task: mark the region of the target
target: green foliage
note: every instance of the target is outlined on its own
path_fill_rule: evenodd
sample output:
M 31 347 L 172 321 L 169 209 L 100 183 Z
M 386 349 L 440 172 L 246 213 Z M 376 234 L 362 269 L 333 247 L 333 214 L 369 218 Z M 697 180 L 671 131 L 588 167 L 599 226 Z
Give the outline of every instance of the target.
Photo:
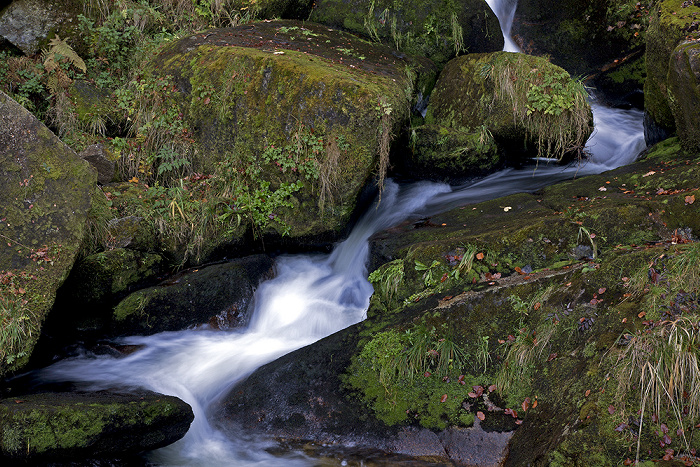
M 0 367 L 6 364 L 10 365 L 17 359 L 26 355 L 25 349 L 27 341 L 38 332 L 37 325 L 31 317 L 31 311 L 28 306 L 26 286 L 34 277 L 24 272 L 20 273 L 14 273 L 10 271 L 0 271 Z
M 429 267 L 421 262 L 415 259 L 415 271 L 424 271 L 422 277 L 425 287 L 432 287 L 438 284 L 438 280 L 435 276 L 436 268 L 440 266 L 440 262 L 437 260 L 433 260 Z
M 348 370 L 344 381 L 353 389 L 359 391 L 370 404 L 378 418 L 388 425 L 410 422 L 416 420 L 424 427 L 444 429 L 448 424 L 466 426 L 472 425 L 473 417 L 461 406 L 475 381 L 467 381 L 461 371 L 466 361 L 466 353 L 461 346 L 450 337 L 449 333 L 441 334 L 434 328 L 419 324 L 401 333 L 395 329 L 378 333 L 365 345 Z
M 379 292 L 389 305 L 395 297 L 401 284 L 404 279 L 404 261 L 401 259 L 397 259 L 386 264 L 369 274 L 368 280 L 375 287 L 375 291 Z
M 541 81 L 531 84 L 527 96 L 527 114 L 529 115 L 535 112 L 540 112 L 546 115 L 560 116 L 564 111 L 569 111 L 573 109 L 582 90 L 582 85 L 578 82 L 571 80 L 568 72 L 562 70 L 559 72 L 552 72 L 543 75 Z

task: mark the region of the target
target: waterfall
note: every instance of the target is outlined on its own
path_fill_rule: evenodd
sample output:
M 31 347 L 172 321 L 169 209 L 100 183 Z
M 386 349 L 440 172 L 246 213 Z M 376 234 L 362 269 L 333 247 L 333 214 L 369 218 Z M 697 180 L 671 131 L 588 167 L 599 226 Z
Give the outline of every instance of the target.
M 277 276 L 261 284 L 256 291 L 249 327 L 236 331 L 189 330 L 123 338 L 122 343 L 143 346 L 142 350 L 119 359 L 103 356 L 87 356 L 61 361 L 41 371 L 37 377 L 45 381 L 73 381 L 88 389 L 94 390 L 118 387 L 142 387 L 182 398 L 194 408 L 195 420 L 186 436 L 175 444 L 151 453 L 148 460 L 161 465 L 291 466 L 312 465 L 313 461 L 298 453 L 289 453 L 287 457 L 273 456 L 265 451 L 270 442 L 244 435 L 233 440 L 209 425 L 207 414 L 209 405 L 259 367 L 283 355 L 364 319 L 373 289 L 367 280 L 368 240 L 372 234 L 397 224 L 407 218 L 424 215 L 517 192 L 529 191 L 578 175 L 597 173 L 631 162 L 643 147 L 642 112 L 608 109 L 593 101 L 596 129 L 587 146 L 592 155 L 589 161 L 581 165 L 562 166 L 540 163 L 537 168 L 507 169 L 466 185 L 455 187 L 437 183 L 423 182 L 401 187 L 388 180 L 381 203 L 370 208 L 345 241 L 339 244 L 330 255 L 300 255 L 279 257 L 276 262 Z M 507 39 L 506 50 L 518 51 L 508 34 L 515 10 L 515 0 L 488 0 L 489 5 L 498 16 Z

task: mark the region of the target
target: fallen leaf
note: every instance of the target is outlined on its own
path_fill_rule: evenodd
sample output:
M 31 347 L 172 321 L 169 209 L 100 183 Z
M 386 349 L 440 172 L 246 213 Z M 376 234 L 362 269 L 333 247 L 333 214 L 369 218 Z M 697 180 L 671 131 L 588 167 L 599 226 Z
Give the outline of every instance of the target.
M 471 398 L 476 398 L 479 396 L 474 392 L 469 392 L 468 395 Z
M 448 397 L 447 393 L 446 395 L 445 393 L 441 398 L 441 403 L 443 403 L 447 401 Z
M 432 375 L 431 374 L 429 371 L 427 371 L 424 373 L 424 377 L 428 377 Z
M 538 311 L 540 309 L 541 305 L 540 301 L 539 303 L 538 301 L 534 306 L 534 311 Z
M 586 389 L 584 396 L 587 397 L 590 395 L 591 391 L 589 388 L 587 391 Z
M 479 420 L 484 421 L 485 419 L 485 414 L 483 412 L 479 411 L 477 411 L 476 415 Z
M 603 186 L 602 186 L 597 189 L 600 191 L 607 191 L 607 188 Z
M 515 422 L 517 425 L 521 425 L 523 422 L 523 420 L 518 419 L 516 420 L 515 421 Z
M 643 175 L 643 177 L 647 177 L 655 174 L 656 172 L 654 171 L 651 171 L 647 172 L 647 173 Z
M 548 362 L 554 360 L 556 357 L 557 359 L 557 353 L 551 353 L 548 358 L 547 360 Z
M 479 385 L 480 386 L 473 386 L 473 389 L 474 391 L 477 395 L 477 397 L 482 395 L 484 391 L 484 389 L 483 387 Z
M 476 259 L 479 260 L 483 260 L 484 256 L 484 254 L 480 252 L 476 254 Z
M 612 405 L 611 404 L 608 408 L 608 411 L 611 416 L 615 411 L 616 410 L 614 406 Z
M 505 207 L 504 208 L 504 212 L 507 212 L 511 210 L 513 208 L 509 206 Z
M 623 423 L 622 423 L 616 427 L 615 430 L 615 431 L 620 432 L 624 431 L 628 426 L 627 424 Z
M 643 311 L 637 314 L 639 315 L 636 315 L 640 318 L 644 318 L 646 315 L 647 314 Z
M 602 287 L 598 289 L 598 294 L 602 295 L 603 294 L 606 292 L 606 288 Z
M 623 318 L 622 321 L 622 323 L 627 323 L 627 318 Z
M 495 392 L 497 390 L 497 386 L 495 385 L 491 385 L 488 387 L 488 391 L 491 392 Z
M 524 401 L 522 402 L 521 406 L 524 412 L 528 412 L 527 411 L 530 407 L 530 403 L 531 401 L 529 397 L 526 397 Z
M 532 404 L 532 407 L 533 409 L 537 407 L 538 403 L 538 402 L 536 398 Z
M 689 195 L 685 197 L 685 203 L 688 204 L 693 204 L 695 200 L 695 196 L 693 195 Z

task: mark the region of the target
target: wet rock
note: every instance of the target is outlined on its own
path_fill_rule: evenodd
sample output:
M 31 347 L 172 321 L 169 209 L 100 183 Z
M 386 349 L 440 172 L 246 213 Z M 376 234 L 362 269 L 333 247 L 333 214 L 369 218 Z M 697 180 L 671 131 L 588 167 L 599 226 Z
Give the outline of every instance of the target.
M 178 398 L 146 391 L 134 393 L 97 392 L 93 393 L 41 393 L 0 400 L 0 457 L 5 461 L 43 462 L 69 459 L 74 462 L 84 459 L 114 458 L 121 459 L 145 451 L 160 448 L 176 441 L 184 436 L 194 418 L 192 410 L 187 404 Z
M 459 53 L 474 53 L 499 51 L 503 49 L 503 38 L 501 34 L 498 19 L 484 0 L 460 0 L 456 2 L 443 1 L 431 2 L 416 0 L 398 3 L 385 0 L 373 1 L 359 0 L 318 0 L 314 5 L 310 20 L 333 27 L 347 30 L 387 44 L 406 54 L 426 57 L 432 60 L 440 66 Z
M 42 323 L 54 300 L 56 291 L 66 278 L 83 243 L 87 231 L 86 222 L 97 177 L 90 166 L 25 109 L 4 94 L 0 92 L 0 197 L 3 201 L 3 210 L 0 225 L 3 247 L 0 251 L 0 269 L 4 278 L 0 287 L 0 300 L 4 302 L 3 310 L 13 309 L 9 316 L 3 311 L 4 326 L 23 337 L 16 340 L 4 340 L 0 352 L 0 374 L 20 368 L 31 354 Z
M 272 259 L 265 255 L 255 255 L 227 262 L 185 271 L 156 286 L 140 290 L 131 294 L 115 306 L 110 323 L 110 333 L 114 335 L 153 334 L 158 332 L 180 330 L 188 327 L 210 323 L 214 328 L 223 329 L 235 328 L 247 322 L 249 306 L 255 289 L 261 280 L 272 277 Z

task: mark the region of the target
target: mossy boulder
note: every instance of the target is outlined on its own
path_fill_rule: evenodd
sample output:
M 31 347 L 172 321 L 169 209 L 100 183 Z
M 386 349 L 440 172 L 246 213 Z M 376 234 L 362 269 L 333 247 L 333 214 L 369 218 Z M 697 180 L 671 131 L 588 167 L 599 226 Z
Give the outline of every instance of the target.
M 130 294 L 114 307 L 110 322 L 110 333 L 114 335 L 149 334 L 165 331 L 175 331 L 198 325 L 207 324 L 216 329 L 225 329 L 234 328 L 247 323 L 249 305 L 256 287 L 263 280 L 271 277 L 273 262 L 267 255 L 255 255 L 184 272 L 170 278 L 166 282 Z
M 592 130 L 592 114 L 582 85 L 571 78 L 567 72 L 541 58 L 507 52 L 497 52 L 490 54 L 470 54 L 453 59 L 442 71 L 429 102 L 425 119 L 426 126 L 415 129 L 416 140 L 411 154 L 405 164 L 417 173 L 425 171 L 455 178 L 477 175 L 497 169 L 503 160 L 500 154 L 505 152 L 514 160 L 538 155 L 561 158 L 572 156 L 572 147 L 581 150 Z M 495 145 L 501 146 L 496 152 Z
M 380 159 L 386 160 L 393 135 L 398 134 L 408 115 L 414 86 L 427 86 L 434 72 L 430 64 L 403 57 L 386 47 L 368 43 L 348 34 L 310 23 L 275 21 L 250 24 L 231 29 L 217 29 L 188 37 L 174 43 L 154 58 L 149 72 L 162 77 L 171 76 L 179 92 L 180 105 L 194 142 L 195 155 L 192 167 L 195 171 L 212 172 L 224 168 L 230 174 L 255 172 L 251 184 L 290 191 L 287 206 L 269 215 L 281 221 L 271 227 L 294 238 L 325 234 L 336 235 L 345 227 L 363 186 L 381 170 Z
M 219 416 L 223 422 L 287 439 L 317 440 L 407 453 L 400 441 L 424 427 L 434 430 L 435 438 L 426 437 L 433 459 L 460 461 L 453 450 L 436 448 L 452 430 L 465 431 L 473 422 L 488 433 L 514 431 L 504 465 L 617 465 L 636 449 L 633 419 L 641 404 L 634 387 L 618 397 L 619 370 L 628 340 L 618 341 L 620 335 L 647 335 L 665 310 L 649 307 L 669 292 L 665 285 L 654 292 L 648 271 L 676 258 L 691 262 L 700 249 L 683 243 L 680 226 L 697 214 L 694 199 L 700 179 L 697 155 L 684 153 L 675 139 L 659 146 L 642 161 L 607 173 L 562 183 L 533 194 L 519 194 L 456 209 L 376 235 L 372 241 L 375 293 L 372 297 L 367 320 L 260 368 L 223 398 Z M 662 412 L 655 422 L 646 414 L 641 457 L 650 460 L 667 454 L 659 444 L 664 432 L 657 423 L 675 424 L 671 412 Z M 687 440 L 698 420 L 688 418 L 683 426 Z M 591 256 L 583 259 L 575 253 L 578 246 L 590 246 Z M 695 233 L 700 226 L 695 221 L 689 228 Z M 673 427 L 668 437 L 679 440 Z M 663 274 L 672 274 L 670 262 Z M 395 282 L 395 290 L 384 289 Z
M 87 231 L 86 224 L 97 174 L 67 146 L 25 109 L 4 94 L 0 93 L 0 187 L 0 197 L 3 201 L 3 211 L 0 229 L 3 245 L 0 255 L 0 293 L 2 322 L 4 331 L 0 343 L 0 375 L 20 368 L 25 364 L 33 349 L 42 322 L 53 304 L 56 292 L 67 276 L 83 243 Z
M 64 38 L 75 33 L 78 23 L 78 14 L 84 14 L 84 1 L 72 0 L 61 2 L 55 2 L 44 0 L 13 0 L 3 4 L 3 8 L 0 12 L 0 36 L 7 40 L 27 55 L 34 55 L 42 49 L 53 35 L 57 34 Z
M 460 52 L 491 52 L 503 49 L 503 40 L 498 20 L 485 0 L 470 0 L 427 2 L 422 0 L 398 3 L 385 0 L 374 1 L 360 0 L 318 0 L 314 5 L 310 20 L 333 27 L 342 29 L 380 41 L 395 48 L 400 52 L 429 58 L 441 66 Z
M 700 40 L 682 42 L 675 48 L 671 57 L 671 65 L 669 71 L 669 89 L 670 105 L 674 118 L 678 136 L 682 144 L 689 149 L 696 150 L 700 149 L 700 107 Z M 700 16 L 700 6 L 697 12 Z M 695 22 L 700 24 L 700 18 Z
M 502 156 L 492 136 L 486 128 L 475 129 L 453 128 L 436 124 L 424 124 L 411 129 L 409 144 L 410 155 L 401 154 L 396 162 L 397 168 L 409 174 L 423 178 L 456 182 L 463 178 L 473 177 L 494 171 L 502 165 Z
M 693 126 L 698 127 L 697 112 L 687 113 L 689 109 L 698 105 L 697 53 L 691 44 L 681 45 L 687 39 L 698 39 L 700 35 L 698 28 L 698 17 L 700 13 L 700 6 L 680 0 L 660 1 L 651 14 L 647 36 L 646 58 L 647 78 L 645 85 L 645 110 L 648 116 L 645 125 L 646 133 L 653 136 L 660 129 L 662 134 L 667 134 L 677 130 L 688 147 L 697 147 L 698 141 Z
M 0 400 L 0 457 L 6 461 L 39 462 L 69 460 L 73 462 L 91 459 L 121 459 L 125 461 L 136 454 L 171 444 L 184 436 L 194 418 L 192 410 L 186 403 L 176 397 L 145 391 L 131 394 L 102 392 L 90 393 L 41 393 Z
M 64 284 L 58 292 L 54 306 L 42 329 L 42 338 L 38 352 L 51 354 L 57 350 L 74 342 L 101 338 L 109 329 L 113 307 L 129 294 L 145 287 L 153 286 L 162 280 L 162 276 L 168 272 L 164 259 L 159 254 L 121 248 L 117 248 L 89 255 L 77 262 Z

